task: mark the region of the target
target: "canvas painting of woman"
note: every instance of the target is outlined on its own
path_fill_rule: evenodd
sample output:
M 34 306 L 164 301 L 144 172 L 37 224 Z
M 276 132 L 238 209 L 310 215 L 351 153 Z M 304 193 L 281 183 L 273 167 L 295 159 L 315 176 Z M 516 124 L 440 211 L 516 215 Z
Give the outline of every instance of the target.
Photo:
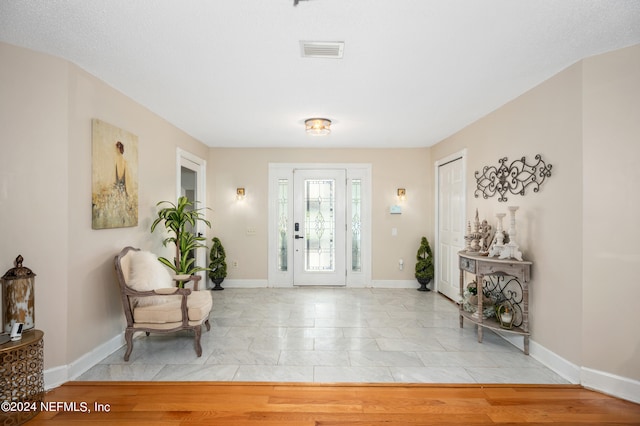
M 137 136 L 97 119 L 92 119 L 92 229 L 101 229 L 138 226 L 138 140 Z

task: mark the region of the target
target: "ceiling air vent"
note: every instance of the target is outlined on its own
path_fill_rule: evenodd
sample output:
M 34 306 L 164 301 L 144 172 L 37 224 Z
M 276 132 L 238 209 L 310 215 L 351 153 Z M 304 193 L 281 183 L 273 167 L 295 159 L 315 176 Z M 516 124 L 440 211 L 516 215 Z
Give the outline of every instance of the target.
M 300 41 L 301 51 L 302 57 L 313 58 L 328 58 L 339 59 L 343 57 L 344 46 L 344 42 L 326 42 L 304 41 Z

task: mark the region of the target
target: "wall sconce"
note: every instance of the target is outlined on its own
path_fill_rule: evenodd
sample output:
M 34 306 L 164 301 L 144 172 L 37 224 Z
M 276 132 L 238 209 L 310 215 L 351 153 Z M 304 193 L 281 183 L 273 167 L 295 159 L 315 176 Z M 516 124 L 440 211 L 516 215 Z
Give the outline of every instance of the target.
M 236 192 L 236 196 L 237 200 L 242 200 L 244 199 L 246 195 L 245 192 L 245 188 L 241 187 L 243 188 L 237 188 Z
M 305 129 L 307 134 L 316 135 L 328 135 L 331 131 L 330 127 L 331 125 L 331 120 L 324 118 L 311 118 L 305 120 Z
M 397 195 L 399 200 L 401 201 L 405 201 L 406 199 L 406 189 L 404 188 L 398 188 L 397 191 Z

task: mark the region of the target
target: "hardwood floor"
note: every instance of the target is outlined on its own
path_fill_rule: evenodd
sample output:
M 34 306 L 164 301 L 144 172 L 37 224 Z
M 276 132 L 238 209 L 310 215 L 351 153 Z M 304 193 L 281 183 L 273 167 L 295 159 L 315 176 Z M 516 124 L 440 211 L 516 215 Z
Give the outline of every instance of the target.
M 350 425 L 448 425 L 541 424 L 584 425 L 594 424 L 640 425 L 640 405 L 614 398 L 573 385 L 516 385 L 346 384 L 330 385 L 314 384 L 192 382 L 70 382 L 47 393 L 44 400 L 60 410 L 42 412 L 27 424 L 34 426 L 45 424 L 75 425 L 86 424 L 149 425 L 261 425 L 265 426 Z M 82 409 L 85 403 L 90 413 L 72 412 L 72 402 L 76 402 L 75 408 Z M 97 412 L 95 403 L 102 404 L 103 412 Z

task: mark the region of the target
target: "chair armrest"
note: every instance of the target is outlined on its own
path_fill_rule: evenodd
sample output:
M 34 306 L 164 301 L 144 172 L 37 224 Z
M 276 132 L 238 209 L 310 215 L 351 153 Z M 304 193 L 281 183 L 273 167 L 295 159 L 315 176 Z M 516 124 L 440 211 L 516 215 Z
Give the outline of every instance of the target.
M 191 293 L 191 289 L 189 289 L 174 287 L 161 288 L 153 290 L 147 291 L 138 291 L 126 286 L 125 293 L 126 295 L 134 297 L 145 297 L 159 295 L 182 295 L 187 296 Z
M 194 283 L 194 290 L 198 291 L 198 286 L 200 279 L 201 281 L 201 276 L 197 275 L 188 275 L 184 274 L 186 275 L 176 275 L 172 277 L 173 280 L 177 282 L 184 282 L 193 281 Z
M 176 287 L 162 288 L 150 291 L 137 291 L 129 287 L 125 287 L 125 295 L 132 297 L 144 297 L 162 295 L 174 295 L 181 296 L 181 308 L 182 326 L 184 327 L 188 326 L 189 319 L 188 318 L 187 299 L 193 290 L 186 288 L 180 288 Z

